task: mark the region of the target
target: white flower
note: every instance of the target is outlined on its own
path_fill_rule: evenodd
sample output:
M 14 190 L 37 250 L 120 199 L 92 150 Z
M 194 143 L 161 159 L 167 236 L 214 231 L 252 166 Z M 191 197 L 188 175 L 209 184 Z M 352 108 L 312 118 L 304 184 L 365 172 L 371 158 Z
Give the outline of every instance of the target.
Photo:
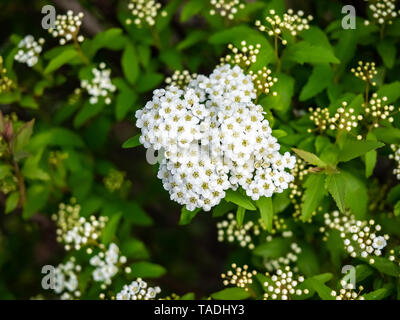
M 150 300 L 155 299 L 156 295 L 160 293 L 161 289 L 158 287 L 148 287 L 148 284 L 139 277 L 137 280 L 128 285 L 124 285 L 123 289 L 116 295 L 116 300 Z
M 379 236 L 375 238 L 374 238 L 372 246 L 376 249 L 378 249 L 380 250 L 384 248 L 385 246 L 386 248 L 387 242 L 383 236 Z
M 250 76 L 246 76 L 241 68 L 237 66 L 224 65 L 216 68 L 209 77 L 200 75 L 191 80 L 183 90 L 173 86 L 153 92 L 153 100 L 142 109 L 136 112 L 137 126 L 142 132 L 140 142 L 147 148 L 151 147 L 155 150 L 164 150 L 164 157 L 160 165 L 158 176 L 162 181 L 164 188 L 170 192 L 171 199 L 186 206 L 190 211 L 200 207 L 207 211 L 224 199 L 226 189 L 242 187 L 253 200 L 263 196 L 271 197 L 274 192 L 282 192 L 294 178 L 284 170 L 293 168 L 296 159 L 288 153 L 279 154 L 280 147 L 276 138 L 272 137 L 268 121 L 264 119 L 264 112 L 262 107 L 253 103 L 255 89 Z

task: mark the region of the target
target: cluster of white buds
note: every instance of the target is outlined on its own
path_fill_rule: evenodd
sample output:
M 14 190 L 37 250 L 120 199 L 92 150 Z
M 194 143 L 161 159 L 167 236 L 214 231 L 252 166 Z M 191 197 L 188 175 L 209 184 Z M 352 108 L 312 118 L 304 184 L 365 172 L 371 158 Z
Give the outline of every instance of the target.
M 73 41 L 83 42 L 85 38 L 81 35 L 79 35 L 79 31 L 82 24 L 82 20 L 85 15 L 81 12 L 76 15 L 74 15 L 73 11 L 69 10 L 66 15 L 57 15 L 55 22 L 54 28 L 49 28 L 48 30 L 51 35 L 55 38 L 60 38 L 59 42 L 61 46 L 68 42 Z
M 160 287 L 149 287 L 147 283 L 140 278 L 138 278 L 129 285 L 124 285 L 122 290 L 116 295 L 116 300 L 152 300 L 156 298 L 156 297 L 161 291 Z
M 210 3 L 213 8 L 210 11 L 210 15 L 214 15 L 218 12 L 222 17 L 226 17 L 230 20 L 233 20 L 239 9 L 242 10 L 245 6 L 246 5 L 239 0 L 210 0 Z
M 388 24 L 392 24 L 394 18 L 398 17 L 399 12 L 396 8 L 396 0 L 364 0 L 369 2 L 368 8 L 371 10 L 373 20 L 379 24 L 382 25 L 387 23 Z M 366 20 L 364 24 L 369 25 L 370 21 Z
M 189 211 L 199 207 L 208 211 L 225 197 L 225 190 L 242 187 L 248 196 L 255 200 L 263 196 L 270 197 L 276 192 L 280 193 L 287 188 L 293 177 L 286 169 L 292 169 L 297 159 L 286 152 L 283 156 L 279 152 L 280 146 L 276 138 L 271 135 L 272 131 L 264 115 L 263 107 L 252 102 L 256 97 L 251 77 L 245 75 L 240 67 L 225 65 L 217 67 L 209 77 L 200 75 L 191 82 L 185 91 L 174 87 L 154 91 L 153 100 L 147 103 L 144 108 L 136 112 L 137 125 L 141 130 L 140 142 L 147 148 L 163 151 L 163 158 L 159 168 L 158 177 L 162 180 L 164 188 L 170 192 L 171 199 L 186 206 Z
M 265 32 L 270 36 L 281 40 L 282 44 L 286 46 L 287 41 L 284 37 L 286 32 L 294 37 L 298 35 L 301 31 L 305 30 L 310 29 L 309 22 L 314 18 L 310 15 L 306 17 L 303 11 L 299 11 L 296 13 L 290 8 L 282 17 L 276 14 L 275 10 L 271 9 L 268 16 L 265 19 L 267 25 L 263 25 L 261 21 L 257 20 L 255 24 L 259 29 L 260 31 Z
M 89 262 L 92 266 L 96 267 L 92 274 L 95 281 L 105 283 L 103 284 L 107 285 L 111 284 L 111 279 L 118 273 L 119 269 L 119 265 L 123 265 L 127 262 L 127 258 L 124 256 L 119 256 L 119 248 L 115 243 L 111 243 L 108 248 L 105 252 L 101 251 L 96 255 L 92 257 Z
M 51 280 L 54 281 L 54 290 L 56 294 L 61 295 L 60 298 L 63 300 L 69 300 L 80 297 L 80 292 L 78 286 L 79 285 L 77 273 L 81 272 L 81 266 L 76 264 L 76 261 L 74 257 L 72 257 L 64 264 L 59 264 L 54 270 L 54 279 Z
M 32 35 L 27 35 L 19 42 L 18 47 L 19 49 L 14 58 L 18 62 L 27 64 L 29 67 L 33 67 L 38 61 L 39 56 L 42 51 L 42 46 L 45 41 L 43 38 L 39 38 L 37 42 Z
M 217 223 L 218 235 L 218 241 L 220 242 L 227 241 L 231 243 L 237 241 L 241 247 L 248 247 L 251 251 L 255 247 L 253 242 L 252 235 L 256 236 L 260 234 L 260 227 L 252 221 L 249 221 L 240 226 L 238 224 L 233 213 L 229 213 L 227 216 L 227 219 Z
M 234 262 L 231 266 L 233 270 L 234 271 L 230 270 L 225 274 L 221 274 L 221 278 L 223 279 L 223 283 L 225 286 L 232 285 L 248 290 L 248 286 L 253 283 L 252 282 L 252 278 L 258 273 L 254 270 L 250 272 L 249 270 L 248 272 L 248 267 L 249 266 L 245 265 L 242 267 L 238 267 Z
M 396 168 L 394 170 L 393 168 L 393 173 L 399 181 L 400 179 L 400 146 L 392 144 L 391 146 L 390 146 L 394 153 L 389 155 L 389 158 L 395 160 L 396 164 Z
M 392 249 L 389 251 L 389 255 L 388 257 L 389 261 L 399 264 L 397 265 L 400 266 L 400 253 L 398 249 L 396 250 Z
M 361 292 L 364 288 L 361 286 L 359 286 L 359 291 L 357 292 L 351 283 L 347 283 L 344 279 L 341 282 L 342 287 L 339 291 L 339 293 L 334 290 L 332 290 L 331 295 L 333 298 L 334 296 L 336 300 L 364 300 L 364 297 L 360 296 Z
M 65 249 L 69 250 L 73 249 L 78 250 L 83 246 L 90 244 L 91 241 L 96 243 L 102 232 L 107 222 L 108 218 L 102 216 L 98 218 L 92 215 L 88 220 L 85 218 L 80 216 L 80 211 L 81 207 L 77 204 L 75 199 L 71 199 L 71 204 L 67 204 L 61 203 L 57 214 L 53 214 L 52 218 L 57 224 L 57 241 L 65 243 Z
M 304 281 L 304 276 L 295 276 L 291 270 L 290 266 L 287 266 L 283 269 L 278 269 L 275 274 L 271 276 L 267 272 L 266 275 L 271 278 L 264 283 L 267 292 L 264 295 L 264 300 L 272 299 L 273 300 L 289 300 L 295 295 L 299 296 L 310 293 L 308 289 L 301 289 L 297 287 Z
M 256 62 L 261 46 L 260 44 L 255 45 L 247 45 L 246 41 L 242 41 L 240 49 L 236 47 L 232 44 L 228 44 L 228 49 L 233 52 L 220 59 L 220 65 L 222 66 L 226 64 L 235 65 L 241 67 L 242 69 L 246 69 L 252 64 Z
M 304 160 L 298 158 L 296 162 L 295 167 L 291 170 L 291 174 L 294 176 L 294 180 L 290 183 L 289 187 L 290 189 L 290 193 L 289 197 L 294 207 L 294 211 L 293 216 L 297 217 L 301 216 L 301 200 L 303 196 L 304 192 L 303 183 L 304 178 L 310 171 L 306 168 L 307 164 Z
M 264 265 L 267 270 L 267 271 L 271 272 L 276 270 L 281 269 L 294 263 L 296 263 L 298 256 L 301 252 L 302 251 L 300 247 L 299 247 L 297 243 L 293 242 L 290 246 L 290 251 L 284 256 L 280 257 L 276 259 L 265 259 L 264 261 Z M 294 267 L 292 271 L 297 272 L 298 271 L 298 267 Z
M 378 121 L 381 120 L 386 120 L 392 123 L 395 119 L 391 116 L 395 109 L 396 108 L 392 105 L 387 105 L 387 97 L 378 98 L 378 94 L 377 93 L 373 93 L 372 97 L 369 102 L 368 106 L 364 106 L 365 114 L 372 117 L 373 125 L 375 128 L 379 126 Z
M 292 230 L 289 230 L 286 222 L 284 218 L 274 215 L 273 219 L 272 228 L 272 229 L 266 237 L 265 240 L 268 242 L 272 241 L 278 234 L 284 238 L 289 238 L 293 236 L 293 234 Z M 263 220 L 259 218 L 259 223 L 264 230 L 268 230 Z
M 151 27 L 155 25 L 158 12 L 161 8 L 161 3 L 154 0 L 130 0 L 128 7 L 131 12 L 133 16 L 133 20 L 130 18 L 126 19 L 126 24 L 129 25 L 133 22 L 136 26 L 141 27 L 144 25 L 147 25 Z M 167 15 L 167 11 L 162 11 L 161 13 L 162 17 Z
M 8 77 L 7 73 L 7 69 L 3 67 L 3 59 L 1 55 L 0 57 L 0 93 L 6 93 L 11 91 L 15 86 L 14 82 Z
M 184 70 L 182 71 L 178 70 L 174 72 L 174 73 L 171 77 L 167 77 L 165 81 L 165 83 L 169 86 L 166 88 L 173 87 L 177 87 L 181 89 L 185 89 L 191 81 L 197 77 L 197 73 L 191 74 L 188 70 Z
M 356 257 L 369 258 L 369 263 L 374 264 L 374 256 L 380 256 L 383 250 L 386 246 L 390 236 L 386 234 L 382 236 L 376 234 L 381 231 L 381 225 L 376 224 L 374 220 L 364 221 L 356 220 L 354 216 L 349 214 L 341 214 L 337 211 L 335 211 L 331 214 L 327 213 L 324 214 L 324 223 L 328 229 L 335 229 L 340 232 L 340 236 L 344 242 L 344 247 L 351 257 L 356 258 Z M 322 227 L 320 231 L 325 233 L 324 241 L 327 239 L 326 228 Z
M 111 97 L 112 93 L 116 92 L 116 86 L 112 84 L 111 78 L 110 77 L 111 73 L 111 69 L 106 69 L 106 64 L 103 62 L 99 64 L 99 68 L 93 68 L 92 71 L 94 77 L 89 80 L 85 80 L 87 79 L 81 81 L 81 87 L 87 91 L 90 96 L 89 102 L 92 104 L 98 104 L 99 98 L 103 98 L 106 104 L 110 104 L 112 102 Z
M 249 72 L 250 75 L 257 91 L 257 95 L 261 94 L 262 93 L 268 94 L 270 92 L 271 88 L 278 80 L 276 77 L 272 77 L 271 75 L 272 71 L 266 67 L 265 66 L 260 70 L 254 73 L 251 69 Z M 271 93 L 275 96 L 277 95 L 277 92 L 275 92 Z
M 333 116 L 333 117 L 330 116 L 328 108 L 319 108 L 319 107 L 314 110 L 311 108 L 309 108 L 310 114 L 311 112 L 310 119 L 316 124 L 318 131 L 324 131 L 328 129 L 333 130 L 343 130 L 349 132 L 354 128 L 358 128 L 359 122 L 363 119 L 363 115 L 356 115 L 354 108 L 347 108 L 347 102 L 342 102 L 342 107 L 339 107 Z M 362 135 L 358 135 L 357 139 L 362 139 Z M 312 129 L 308 129 L 308 132 L 312 132 Z
M 356 77 L 366 82 L 371 84 L 372 86 L 376 86 L 376 82 L 371 80 L 376 76 L 378 72 L 377 73 L 375 62 L 368 62 L 364 63 L 363 61 L 359 61 L 358 64 L 357 68 L 352 68 L 351 71 Z

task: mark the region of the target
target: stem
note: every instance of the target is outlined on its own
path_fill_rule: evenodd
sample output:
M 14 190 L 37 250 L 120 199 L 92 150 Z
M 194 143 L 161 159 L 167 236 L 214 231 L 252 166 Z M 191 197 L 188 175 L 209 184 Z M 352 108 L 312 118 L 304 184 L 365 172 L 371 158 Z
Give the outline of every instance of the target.
M 278 37 L 275 33 L 274 42 L 274 50 L 277 62 L 277 71 L 279 74 L 281 66 L 280 56 L 279 58 L 278 41 Z
M 369 88 L 370 84 L 369 83 L 369 78 L 366 83 L 365 96 L 365 106 L 367 109 L 369 102 Z
M 91 64 L 90 63 L 89 59 L 85 56 L 78 41 L 77 40 L 76 36 L 73 37 L 74 45 L 77 51 L 83 62 L 87 65 Z
M 380 31 L 380 39 L 382 40 L 384 37 L 384 26 L 386 25 L 382 24 Z
M 157 31 L 154 27 L 151 27 L 150 29 L 153 36 L 153 37 L 155 43 L 155 45 L 160 51 L 161 47 L 161 40 Z
M 20 194 L 19 201 L 19 206 L 22 207 L 25 202 L 26 198 L 25 194 L 26 194 L 24 179 L 22 175 L 17 162 L 13 160 L 13 164 L 16 177 L 18 181 L 19 193 Z

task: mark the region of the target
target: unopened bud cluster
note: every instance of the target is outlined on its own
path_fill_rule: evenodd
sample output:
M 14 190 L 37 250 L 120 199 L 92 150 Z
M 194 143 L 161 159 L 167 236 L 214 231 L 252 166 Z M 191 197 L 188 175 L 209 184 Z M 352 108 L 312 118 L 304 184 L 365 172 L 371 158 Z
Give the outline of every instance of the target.
M 104 228 L 108 218 L 102 216 L 98 218 L 92 215 L 88 220 L 80 215 L 81 206 L 75 203 L 75 199 L 71 199 L 71 204 L 60 203 L 58 213 L 53 215 L 52 218 L 57 224 L 57 241 L 65 243 L 65 249 L 69 250 L 73 249 L 77 250 L 93 241 L 96 242 L 100 236 Z
M 289 300 L 295 295 L 299 296 L 310 293 L 308 289 L 301 289 L 297 287 L 304 281 L 304 276 L 297 276 L 292 272 L 290 267 L 287 266 L 283 269 L 278 269 L 275 274 L 271 276 L 269 280 L 264 283 L 267 292 L 264 295 L 264 300 Z M 269 277 L 269 273 L 265 274 Z
M 181 89 L 185 89 L 191 81 L 197 77 L 197 73 L 192 74 L 187 70 L 179 71 L 181 70 L 176 70 L 172 76 L 166 78 L 165 82 L 168 86 L 169 87 L 177 87 Z
M 265 32 L 270 36 L 280 39 L 283 45 L 287 45 L 287 41 L 284 37 L 285 33 L 289 33 L 291 36 L 296 37 L 301 31 L 305 30 L 310 29 L 309 22 L 314 18 L 310 15 L 306 17 L 303 11 L 299 11 L 296 13 L 290 8 L 282 17 L 276 14 L 275 10 L 270 10 L 269 15 L 265 18 L 266 24 L 265 26 L 262 22 L 257 19 L 256 24 L 260 31 Z
M 221 65 L 228 64 L 232 65 L 236 65 L 244 69 L 246 69 L 252 64 L 256 62 L 261 46 L 260 44 L 252 45 L 247 45 L 246 41 L 242 41 L 240 49 L 236 47 L 232 44 L 228 44 L 228 48 L 232 53 L 227 55 L 220 59 Z
M 107 189 L 111 192 L 121 189 L 124 183 L 126 173 L 115 169 L 111 169 L 109 173 L 104 179 L 104 184 Z
M 125 22 L 129 25 L 133 23 L 137 26 L 141 27 L 145 25 L 150 26 L 150 27 L 155 25 L 158 12 L 161 8 L 161 3 L 154 0 L 130 0 L 128 7 L 132 14 L 133 18 L 128 18 Z M 161 13 L 162 17 L 167 15 L 167 11 L 162 11 Z
M 266 67 L 264 66 L 262 69 L 257 71 L 258 72 L 254 72 L 250 69 L 249 74 L 251 76 L 258 96 L 262 93 L 267 94 L 270 92 L 271 88 L 278 80 L 276 77 L 272 77 L 271 75 L 272 71 Z M 274 92 L 272 93 L 274 96 L 278 93 Z
M 301 252 L 302 251 L 300 247 L 299 247 L 297 243 L 293 242 L 290 246 L 290 249 L 288 253 L 284 256 L 274 259 L 269 259 L 264 261 L 264 265 L 267 270 L 267 271 L 272 272 L 276 270 L 284 268 L 293 264 L 298 260 L 298 256 Z M 294 267 L 292 271 L 297 272 L 298 268 Z
M 42 51 L 42 47 L 45 41 L 43 38 L 39 38 L 37 42 L 32 35 L 27 35 L 19 42 L 18 47 L 18 51 L 14 57 L 16 61 L 27 64 L 29 67 L 33 67 L 38 61 L 40 54 Z
M 210 5 L 211 3 L 212 8 L 210 11 L 210 15 L 214 15 L 217 13 L 223 17 L 227 17 L 229 20 L 233 20 L 238 11 L 239 10 L 244 9 L 245 5 L 239 0 L 210 0 Z
M 369 2 L 368 8 L 371 10 L 373 20 L 379 24 L 382 25 L 387 23 L 388 24 L 392 24 L 394 18 L 398 17 L 399 12 L 396 8 L 396 0 L 365 0 Z M 367 26 L 370 22 L 371 21 L 367 20 L 366 19 L 365 23 Z
M 248 290 L 248 286 L 253 283 L 252 282 L 252 278 L 258 273 L 255 271 L 248 271 L 248 267 L 249 266 L 245 265 L 242 267 L 238 267 L 235 263 L 231 265 L 231 266 L 233 270 L 234 271 L 230 270 L 225 274 L 221 274 L 221 278 L 223 279 L 223 284 L 226 286 L 231 285 Z
M 359 61 L 357 66 L 356 68 L 352 68 L 351 71 L 356 77 L 362 80 L 371 84 L 372 86 L 376 86 L 376 82 L 371 80 L 373 80 L 373 79 L 377 74 L 376 66 L 374 62 L 368 62 L 364 63 L 363 61 Z
M 381 120 L 386 120 L 392 123 L 395 119 L 390 115 L 394 112 L 395 108 L 393 105 L 387 105 L 387 97 L 378 98 L 378 94 L 377 93 L 373 93 L 371 100 L 369 102 L 368 106 L 364 106 L 365 114 L 372 117 L 373 124 L 374 128 L 379 126 L 378 121 Z
M 3 59 L 0 55 L 0 93 L 6 93 L 11 91 L 15 86 L 14 82 L 11 80 L 7 74 L 7 69 L 3 67 Z
M 341 214 L 337 211 L 335 211 L 331 214 L 327 213 L 324 214 L 324 220 L 326 227 L 321 227 L 321 232 L 327 232 L 326 228 L 338 230 L 340 232 L 340 236 L 343 240 L 345 249 L 353 258 L 360 257 L 365 258 L 369 258 L 369 263 L 374 264 L 374 256 L 382 256 L 382 251 L 386 246 L 390 236 L 386 235 L 381 236 L 376 233 L 381 232 L 381 226 L 373 220 L 365 221 L 356 220 L 353 215 L 345 214 Z M 324 238 L 325 241 L 327 239 L 327 235 Z
M 391 146 L 390 146 L 393 151 L 393 154 L 391 154 L 390 153 L 389 158 L 394 160 L 396 163 L 396 167 L 397 168 L 393 169 L 393 173 L 399 181 L 400 179 L 400 146 L 392 144 Z
M 342 287 L 338 292 L 332 289 L 331 296 L 335 297 L 336 300 L 364 300 L 364 297 L 360 296 L 361 291 L 364 289 L 362 286 L 359 286 L 359 291 L 357 292 L 351 283 L 346 283 L 346 281 L 342 280 L 341 283 Z
M 218 233 L 218 241 L 220 242 L 227 241 L 231 243 L 235 242 L 235 241 L 239 243 L 241 247 L 248 247 L 251 251 L 255 247 L 253 242 L 252 235 L 256 236 L 260 234 L 260 227 L 252 221 L 249 221 L 240 226 L 238 224 L 233 213 L 229 213 L 227 216 L 227 219 L 217 223 Z
M 79 31 L 82 24 L 82 20 L 85 15 L 81 12 L 76 15 L 74 15 L 73 11 L 69 10 L 65 15 L 57 15 L 54 28 L 49 28 L 49 33 L 55 38 L 60 38 L 59 41 L 60 45 L 64 45 L 68 42 L 73 41 L 83 42 L 85 38 L 81 35 L 79 35 Z

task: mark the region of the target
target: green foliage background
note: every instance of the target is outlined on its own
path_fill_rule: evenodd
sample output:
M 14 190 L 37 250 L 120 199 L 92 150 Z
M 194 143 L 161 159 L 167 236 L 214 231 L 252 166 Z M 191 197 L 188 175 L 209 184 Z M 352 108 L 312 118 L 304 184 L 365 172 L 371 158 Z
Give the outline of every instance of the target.
M 377 62 L 376 90 L 398 108 L 400 95 L 399 53 L 400 19 L 382 29 L 373 24 L 365 26 L 363 21 L 370 14 L 362 1 L 357 2 L 357 27 L 354 31 L 341 29 L 341 10 L 346 1 L 286 1 L 280 0 L 250 1 L 233 21 L 210 15 L 208 0 L 182 0 L 162 1 L 168 16 L 159 15 L 153 28 L 139 28 L 123 23 L 129 15 L 127 1 L 99 0 L 79 2 L 98 24 L 81 26 L 85 39 L 80 50 L 69 44 L 62 46 L 40 27 L 42 6 L 48 1 L 2 0 L 0 6 L 0 52 L 9 76 L 17 86 L 10 92 L 0 94 L 0 108 L 4 115 L 14 113 L 19 117 L 13 126 L 16 149 L 10 163 L 18 162 L 26 194 L 22 201 L 20 188 L 10 194 L 0 193 L 0 299 L 29 298 L 38 294 L 49 295 L 40 288 L 42 266 L 46 264 L 58 265 L 67 255 L 57 242 L 51 214 L 57 212 L 58 204 L 75 197 L 82 207 L 83 217 L 95 213 L 109 217 L 117 226 L 108 230 L 105 242 L 116 241 L 132 265 L 133 277 L 140 276 L 161 287 L 166 294 L 194 292 L 197 299 L 214 293 L 213 298 L 247 298 L 248 294 L 240 290 L 223 291 L 220 275 L 234 262 L 239 265 L 247 264 L 262 271 L 261 260 L 279 255 L 287 244 L 276 243 L 274 248 L 260 241 L 254 251 L 218 242 L 215 221 L 238 206 L 247 209 L 244 219 L 257 220 L 260 216 L 271 229 L 273 214 L 291 219 L 293 208 L 287 192 L 279 197 L 255 203 L 240 193 L 228 194 L 226 200 L 211 213 L 191 213 L 172 202 L 156 176 L 157 168 L 147 164 L 144 147 L 126 148 L 136 145 L 138 131 L 133 114 L 151 98 L 153 90 L 164 85 L 163 80 L 177 70 L 188 70 L 193 73 L 209 74 L 227 52 L 227 44 L 239 45 L 244 39 L 249 44 L 261 44 L 260 54 L 253 68 L 270 67 L 278 80 L 276 86 L 277 96 L 261 96 L 258 101 L 264 108 L 274 132 L 285 150 L 300 149 L 297 154 L 311 165 L 322 169 L 306 180 L 301 214 L 304 222 L 294 222 L 294 234 L 304 251 L 297 265 L 312 289 L 308 298 L 326 298 L 326 287 L 337 289 L 342 265 L 357 265 L 357 276 L 372 299 L 397 298 L 400 293 L 398 264 L 383 258 L 373 265 L 361 259 L 350 259 L 345 253 L 338 236 L 325 243 L 319 231 L 323 213 L 311 214 L 320 206 L 327 212 L 337 209 L 349 209 L 359 220 L 374 218 L 390 236 L 390 248 L 397 250 L 400 235 L 399 186 L 392 172 L 395 164 L 388 159 L 391 143 L 400 144 L 400 115 L 395 113 L 393 123 L 384 121 L 360 142 L 345 134 L 307 132 L 315 126 L 309 119 L 308 107 L 326 107 L 333 113 L 344 100 L 356 110 L 361 110 L 365 84 L 349 71 L 361 60 Z M 290 40 L 287 46 L 279 48 L 279 67 L 272 39 L 257 30 L 253 22 L 264 17 L 271 8 L 281 15 L 287 8 L 300 9 L 314 16 L 311 29 Z M 112 79 L 117 88 L 111 105 L 89 103 L 86 95 L 73 99 L 73 92 L 94 66 L 103 61 L 112 69 Z M 45 50 L 34 69 L 13 61 L 18 41 L 27 34 L 46 38 Z M 125 172 L 123 188 L 111 192 L 103 182 L 113 169 Z M 69 155 L 59 166 L 52 166 L 48 158 L 56 151 Z M 94 286 L 82 298 L 97 298 L 101 288 Z M 0 176 L 6 178 L 7 167 L 9 159 L 1 159 Z M 115 293 L 127 280 L 119 277 L 112 286 Z M 259 297 L 262 290 L 258 287 L 251 290 L 253 297 Z M 63 12 L 62 1 L 55 1 L 57 12 Z

